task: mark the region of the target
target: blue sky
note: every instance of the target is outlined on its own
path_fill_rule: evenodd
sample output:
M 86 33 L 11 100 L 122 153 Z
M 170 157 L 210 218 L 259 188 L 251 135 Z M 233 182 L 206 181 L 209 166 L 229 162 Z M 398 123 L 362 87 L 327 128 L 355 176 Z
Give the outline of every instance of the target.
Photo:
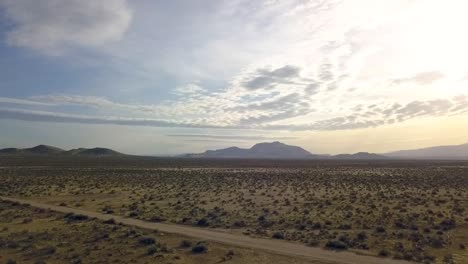
M 260 141 L 278 140 L 303 146 L 314 153 L 335 153 L 365 151 L 382 152 L 396 149 L 468 142 L 468 137 L 460 132 L 467 128 L 468 98 L 468 52 L 466 48 L 468 41 L 464 28 L 468 21 L 463 11 L 468 7 L 463 1 L 412 0 L 368 0 L 346 1 L 335 0 L 253 1 L 188 1 L 110 0 L 102 1 L 80 0 L 0 0 L 0 128 L 2 132 L 0 147 L 24 147 L 42 143 L 65 148 L 103 146 L 134 154 L 175 154 L 236 145 L 246 147 Z

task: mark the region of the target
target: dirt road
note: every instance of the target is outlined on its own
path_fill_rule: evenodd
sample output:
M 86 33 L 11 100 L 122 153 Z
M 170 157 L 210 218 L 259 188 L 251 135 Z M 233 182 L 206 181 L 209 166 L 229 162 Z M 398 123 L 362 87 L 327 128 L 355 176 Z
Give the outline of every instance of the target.
M 64 213 L 68 213 L 81 214 L 103 220 L 113 219 L 118 223 L 131 226 L 163 232 L 177 234 L 195 238 L 239 247 L 263 250 L 276 254 L 294 257 L 313 261 L 327 263 L 358 264 L 374 264 L 378 263 L 387 264 L 395 264 L 402 263 L 407 264 L 410 262 L 381 258 L 358 255 L 351 252 L 337 252 L 326 250 L 319 248 L 308 247 L 301 244 L 280 240 L 254 238 L 242 235 L 231 234 L 212 230 L 181 225 L 149 222 L 120 216 L 106 214 L 73 208 L 51 205 L 28 200 L 6 197 L 0 197 L 0 199 L 17 202 L 30 205 L 34 207 L 42 208 Z

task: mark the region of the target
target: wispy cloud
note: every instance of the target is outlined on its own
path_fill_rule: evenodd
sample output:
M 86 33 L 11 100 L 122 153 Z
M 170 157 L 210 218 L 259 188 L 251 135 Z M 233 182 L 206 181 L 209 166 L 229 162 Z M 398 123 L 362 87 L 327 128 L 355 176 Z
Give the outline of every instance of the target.
M 280 124 L 272 125 L 265 125 L 263 129 L 270 129 L 274 130 L 279 129 L 296 130 L 300 131 L 309 130 L 327 131 L 340 130 L 360 129 L 365 128 L 376 127 L 395 124 L 418 118 L 431 117 L 451 116 L 464 114 L 468 109 L 468 98 L 463 96 L 449 99 L 441 99 L 426 101 L 413 101 L 404 105 L 396 103 L 392 105 L 385 105 L 377 107 L 374 105 L 360 106 L 352 108 L 349 115 L 320 120 L 311 123 L 284 125 Z
M 37 102 L 39 101 L 28 100 L 13 98 L 4 97 L 0 97 L 0 103 L 11 104 L 25 105 L 42 106 L 50 106 L 53 105 L 49 103 Z
M 250 135 L 219 135 L 199 134 L 168 134 L 170 135 L 165 135 L 170 137 L 185 138 L 191 138 L 212 139 L 218 139 L 239 140 L 245 140 L 249 141 L 251 140 L 255 141 L 260 140 L 284 140 L 297 139 L 297 137 L 280 137 L 272 136 Z
M 119 104 L 102 97 L 91 96 L 69 95 L 49 95 L 45 96 L 33 96 L 29 98 L 31 102 L 37 102 L 38 104 L 61 105 L 79 105 L 93 107 L 101 108 L 108 107 L 115 107 L 122 106 L 122 104 Z
M 241 110 L 245 114 L 240 114 L 238 119 L 231 119 L 231 123 L 220 122 L 218 118 L 196 119 L 181 122 L 176 119 L 120 117 L 110 116 L 89 116 L 43 111 L 36 111 L 13 108 L 0 108 L 0 119 L 14 119 L 28 121 L 91 124 L 108 124 L 134 126 L 168 127 L 234 129 L 254 129 L 277 130 L 304 131 L 343 130 L 366 128 L 399 123 L 418 118 L 460 115 L 468 112 L 468 96 L 459 96 L 448 99 L 442 99 L 423 101 L 413 101 L 406 104 L 395 103 L 378 105 L 374 104 L 356 106 L 348 110 L 346 115 L 325 119 L 320 119 L 307 123 L 287 123 L 283 122 L 279 124 L 275 121 L 287 119 L 308 114 L 309 109 L 305 103 L 304 108 L 296 107 L 296 100 L 291 100 L 290 106 L 286 100 L 294 97 L 294 95 L 283 100 L 277 107 L 273 104 L 265 106 L 259 105 L 252 107 L 255 114 L 259 108 L 269 113 L 261 115 L 253 114 L 249 115 L 248 108 Z M 209 137 L 210 135 L 174 135 L 174 137 Z M 230 136 L 216 136 L 221 138 Z M 131 106 L 137 108 L 139 106 Z
M 274 88 L 278 84 L 295 84 L 294 80 L 298 78 L 300 72 L 300 68 L 295 66 L 290 65 L 286 65 L 272 70 L 266 69 L 258 69 L 255 73 L 243 80 L 242 84 L 245 88 L 253 90 L 258 89 L 267 89 Z
M 431 84 L 431 83 L 435 82 L 444 78 L 444 74 L 442 72 L 438 71 L 432 71 L 428 72 L 422 72 L 410 77 L 395 79 L 391 81 L 396 84 L 413 83 L 421 85 Z
M 28 0 L 5 0 L 0 2 L 0 8 L 5 9 L 6 17 L 12 21 L 10 29 L 7 33 L 7 43 L 13 46 L 29 48 L 48 54 L 57 54 L 70 47 L 83 46 L 99 47 L 107 43 L 121 39 L 123 35 L 129 27 L 132 17 L 132 13 L 125 0 L 109 0 L 105 1 L 77 0 L 62 1 L 58 0 L 44 0 L 40 1 Z
M 10 119 L 26 121 L 41 122 L 71 123 L 90 124 L 109 124 L 116 125 L 139 126 L 168 127 L 195 128 L 222 128 L 222 127 L 206 125 L 189 124 L 166 121 L 160 120 L 137 118 L 102 117 L 96 117 L 81 115 L 75 115 L 42 111 L 31 111 L 22 109 L 6 108 L 0 108 L 0 119 Z

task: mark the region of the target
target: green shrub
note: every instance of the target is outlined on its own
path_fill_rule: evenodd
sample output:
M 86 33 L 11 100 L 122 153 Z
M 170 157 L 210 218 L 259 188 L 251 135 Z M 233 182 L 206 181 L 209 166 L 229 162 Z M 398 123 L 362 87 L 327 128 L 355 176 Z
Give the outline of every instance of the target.
M 187 240 L 182 240 L 180 244 L 180 247 L 183 248 L 188 248 L 192 246 L 192 242 Z
M 79 214 L 77 214 L 69 213 L 65 215 L 65 218 L 68 222 L 83 221 L 88 219 L 88 216 Z
M 377 256 L 386 257 L 390 256 L 390 252 L 389 251 L 385 249 L 381 249 L 378 254 L 379 255 Z
M 154 238 L 148 237 L 143 237 L 139 239 L 139 244 L 144 245 L 152 245 L 156 243 L 156 240 Z
M 157 249 L 155 245 L 152 245 L 148 247 L 146 251 L 147 256 L 148 255 L 152 255 L 156 253 L 157 253 L 158 250 Z
M 198 244 L 193 247 L 191 251 L 193 252 L 191 253 L 197 254 L 206 253 L 208 251 L 208 247 L 203 243 L 199 242 Z
M 283 239 L 285 238 L 283 233 L 279 232 L 275 232 L 272 236 L 272 238 L 277 239 Z
M 348 249 L 348 245 L 342 241 L 336 240 L 331 240 L 326 243 L 325 248 L 335 250 L 346 250 Z

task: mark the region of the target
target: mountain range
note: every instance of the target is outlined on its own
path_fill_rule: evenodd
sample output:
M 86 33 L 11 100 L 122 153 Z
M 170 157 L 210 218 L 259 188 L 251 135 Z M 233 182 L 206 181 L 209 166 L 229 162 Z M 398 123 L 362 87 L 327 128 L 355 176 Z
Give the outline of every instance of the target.
M 273 159 L 367 159 L 365 160 L 374 159 L 388 159 L 385 156 L 366 152 L 362 152 L 354 154 L 328 155 L 313 154 L 301 147 L 288 145 L 277 141 L 276 142 L 266 143 L 259 143 L 248 149 L 235 147 L 216 150 L 209 150 L 203 153 L 182 155 L 182 157 L 189 158 L 244 158 Z
M 403 150 L 381 154 L 362 152 L 351 154 L 328 155 L 326 154 L 314 154 L 300 147 L 289 145 L 277 141 L 269 143 L 267 142 L 256 144 L 250 148 L 231 147 L 217 150 L 208 150 L 202 153 L 186 154 L 177 157 L 188 158 L 250 159 L 303 159 L 307 160 L 312 159 L 335 160 L 375 160 L 398 159 L 422 159 L 445 160 L 468 160 L 468 144 L 445 146 L 440 146 L 410 150 Z M 78 156 L 120 156 L 127 155 L 107 148 L 81 148 L 66 150 L 51 146 L 43 145 L 39 145 L 35 147 L 22 149 L 16 148 L 8 148 L 0 149 L 0 155 L 55 155 Z
M 182 155 L 181 157 L 192 158 L 253 158 L 276 159 L 317 159 L 352 160 L 374 160 L 397 159 L 423 159 L 446 160 L 468 160 L 468 144 L 447 146 L 441 146 L 426 148 L 411 150 L 404 150 L 380 154 L 364 152 L 360 152 L 353 154 L 325 155 L 327 154 L 313 154 L 300 147 L 288 145 L 280 142 L 273 142 L 271 143 L 259 143 L 248 149 L 235 147 L 216 150 L 209 150 L 203 153 Z
M 107 148 L 89 148 L 91 149 L 84 148 L 80 148 L 76 149 L 66 150 L 51 146 L 45 145 L 39 145 L 34 147 L 21 149 L 17 148 L 8 148 L 0 149 L 0 154 L 7 155 L 63 155 L 86 156 L 111 156 L 126 155 Z
M 280 158 L 298 159 L 311 158 L 315 156 L 309 152 L 300 147 L 288 145 L 278 142 L 273 142 L 271 143 L 259 143 L 255 145 L 249 149 L 245 149 L 236 147 L 232 147 L 223 149 L 215 150 L 209 150 L 203 153 L 197 154 L 187 154 L 183 157 L 187 157 L 198 158 L 200 157 L 205 158 L 269 158 L 271 159 Z
M 468 144 L 461 144 L 463 145 L 458 145 L 438 146 L 418 149 L 412 150 L 404 150 L 387 153 L 384 154 L 385 156 L 393 158 L 416 159 L 428 159 L 457 160 L 468 160 Z

